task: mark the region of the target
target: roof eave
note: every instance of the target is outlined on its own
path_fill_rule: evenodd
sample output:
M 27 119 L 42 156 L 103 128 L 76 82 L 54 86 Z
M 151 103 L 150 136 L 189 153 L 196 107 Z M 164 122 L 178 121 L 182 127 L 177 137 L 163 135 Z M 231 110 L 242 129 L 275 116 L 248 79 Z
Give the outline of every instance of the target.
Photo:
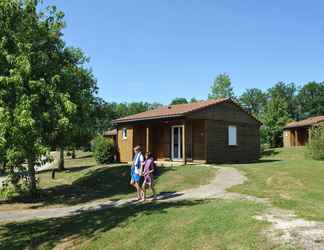
M 114 125 L 122 124 L 127 123 L 137 122 L 141 121 L 156 120 L 162 119 L 173 118 L 184 117 L 184 114 L 176 114 L 178 115 L 173 115 L 157 116 L 153 117 L 139 118 L 132 119 L 118 120 L 113 120 L 112 123 Z

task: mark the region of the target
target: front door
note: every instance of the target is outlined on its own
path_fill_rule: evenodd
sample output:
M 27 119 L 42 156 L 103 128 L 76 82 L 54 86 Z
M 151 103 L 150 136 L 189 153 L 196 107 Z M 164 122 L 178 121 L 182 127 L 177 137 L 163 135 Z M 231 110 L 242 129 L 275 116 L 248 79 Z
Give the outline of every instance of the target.
M 182 160 L 183 158 L 183 127 L 181 126 L 172 126 L 171 131 L 172 142 L 171 145 L 172 160 Z

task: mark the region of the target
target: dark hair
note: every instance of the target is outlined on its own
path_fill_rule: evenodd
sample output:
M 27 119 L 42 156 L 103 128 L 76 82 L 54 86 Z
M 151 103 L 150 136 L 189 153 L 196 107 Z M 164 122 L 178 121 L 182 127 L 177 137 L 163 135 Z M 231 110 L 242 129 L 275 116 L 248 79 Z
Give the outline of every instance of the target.
M 148 159 L 149 158 L 153 158 L 153 154 L 150 152 L 146 152 L 146 158 Z

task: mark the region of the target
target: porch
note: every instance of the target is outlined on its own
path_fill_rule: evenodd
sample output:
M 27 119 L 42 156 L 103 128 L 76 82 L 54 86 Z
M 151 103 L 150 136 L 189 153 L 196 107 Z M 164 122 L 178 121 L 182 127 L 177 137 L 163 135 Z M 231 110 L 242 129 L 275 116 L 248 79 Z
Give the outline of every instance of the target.
M 284 130 L 284 147 L 290 147 L 303 146 L 307 144 L 309 140 L 310 127 L 295 127 L 297 128 L 292 128 Z
M 151 152 L 159 163 L 164 164 L 167 162 L 178 162 L 182 163 L 193 162 L 199 162 L 203 163 L 206 162 L 206 124 L 205 120 L 165 120 L 163 121 L 156 121 L 143 124 L 135 124 L 132 126 L 133 132 L 133 146 L 140 145 L 145 152 Z

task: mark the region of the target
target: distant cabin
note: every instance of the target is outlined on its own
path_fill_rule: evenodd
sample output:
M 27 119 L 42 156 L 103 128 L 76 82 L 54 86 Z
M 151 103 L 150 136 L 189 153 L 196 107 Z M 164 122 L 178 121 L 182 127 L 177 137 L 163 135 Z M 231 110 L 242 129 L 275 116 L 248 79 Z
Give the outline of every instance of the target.
M 111 130 L 105 131 L 103 134 L 104 137 L 108 139 L 112 139 L 116 145 L 117 143 L 117 129 L 113 129 Z
M 303 146 L 307 144 L 309 140 L 310 136 L 310 129 L 314 126 L 324 122 L 324 116 L 318 116 L 314 117 L 311 117 L 304 120 L 292 122 L 287 124 L 284 128 L 283 133 L 283 143 L 284 147 L 290 147 Z
M 144 151 L 151 151 L 158 161 L 202 162 L 207 163 L 234 162 L 240 162 L 253 161 L 259 158 L 260 154 L 260 137 L 259 130 L 261 123 L 232 100 L 228 99 L 210 100 L 187 104 L 182 104 L 166 106 L 145 112 L 121 118 L 113 121 L 113 123 L 117 129 L 117 143 L 120 162 L 128 162 L 132 161 L 133 155 L 133 149 L 136 145 L 140 145 Z

